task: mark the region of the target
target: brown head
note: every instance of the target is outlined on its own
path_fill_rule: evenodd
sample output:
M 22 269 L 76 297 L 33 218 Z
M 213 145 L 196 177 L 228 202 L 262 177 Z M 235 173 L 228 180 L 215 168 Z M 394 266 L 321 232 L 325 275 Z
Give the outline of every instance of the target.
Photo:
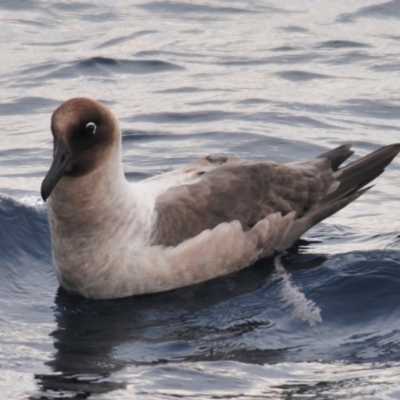
M 57 108 L 51 118 L 51 129 L 54 140 L 54 150 L 53 161 L 49 171 L 42 182 L 41 191 L 42 198 L 46 201 L 59 180 L 65 175 L 78 178 L 93 172 L 103 164 L 114 153 L 110 150 L 120 146 L 120 132 L 118 123 L 109 109 L 100 103 L 88 98 L 74 98 L 67 101 Z

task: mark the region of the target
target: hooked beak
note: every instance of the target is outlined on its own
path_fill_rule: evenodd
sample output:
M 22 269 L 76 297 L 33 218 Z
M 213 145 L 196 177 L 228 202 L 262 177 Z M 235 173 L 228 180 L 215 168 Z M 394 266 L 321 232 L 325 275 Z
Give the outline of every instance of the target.
M 41 196 L 45 202 L 69 165 L 72 155 L 68 149 L 63 141 L 60 142 L 55 152 L 52 164 L 49 170 L 42 183 L 41 188 Z

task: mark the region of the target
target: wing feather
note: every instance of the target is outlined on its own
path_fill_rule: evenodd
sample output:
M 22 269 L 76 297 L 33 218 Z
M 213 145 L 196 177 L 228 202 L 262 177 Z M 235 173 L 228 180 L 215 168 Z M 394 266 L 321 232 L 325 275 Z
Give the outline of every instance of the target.
M 342 163 L 354 153 L 348 145 L 343 145 L 322 154 L 313 160 L 299 163 L 279 164 L 271 162 L 251 163 L 239 158 L 217 158 L 207 157 L 201 162 L 209 168 L 190 184 L 182 184 L 171 187 L 158 197 L 155 205 L 157 216 L 151 240 L 155 244 L 174 246 L 224 222 L 239 221 L 246 233 L 269 215 L 279 213 L 283 216 L 291 214 L 296 221 L 291 225 L 291 232 L 282 238 L 287 245 L 291 243 L 312 226 L 349 204 L 370 188 L 365 186 L 381 174 L 387 166 L 400 151 L 400 143 L 383 147 L 360 159 L 340 168 Z
M 212 229 L 221 223 L 237 220 L 241 223 L 243 230 L 247 231 L 268 215 L 278 212 L 284 215 L 294 211 L 296 216 L 300 216 L 317 202 L 328 188 L 327 184 L 321 176 L 321 171 L 313 165 L 283 165 L 270 162 L 254 163 L 232 162 L 217 167 L 210 171 L 203 174 L 196 183 L 182 185 L 170 188 L 157 199 L 156 204 L 157 219 L 151 243 L 175 246 L 185 240 L 193 237 L 207 229 Z M 330 185 L 334 179 L 326 179 Z

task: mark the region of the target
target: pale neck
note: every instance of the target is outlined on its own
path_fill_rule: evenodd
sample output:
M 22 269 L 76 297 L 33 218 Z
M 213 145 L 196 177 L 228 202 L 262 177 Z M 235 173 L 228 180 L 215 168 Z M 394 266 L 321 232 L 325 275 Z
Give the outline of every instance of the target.
M 111 157 L 102 164 L 100 168 L 82 177 L 75 177 L 63 176 L 57 184 L 50 196 L 49 201 L 49 209 L 52 217 L 61 220 L 65 227 L 75 224 L 83 224 L 90 229 L 93 222 L 96 226 L 103 215 L 109 214 L 109 211 L 118 207 L 122 200 L 124 202 L 127 195 L 129 185 L 124 175 L 119 154 L 118 157 Z

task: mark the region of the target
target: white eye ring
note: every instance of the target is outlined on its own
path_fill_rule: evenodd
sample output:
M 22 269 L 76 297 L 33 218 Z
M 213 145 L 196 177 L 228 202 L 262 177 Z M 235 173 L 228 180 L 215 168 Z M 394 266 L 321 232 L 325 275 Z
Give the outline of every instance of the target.
M 95 134 L 96 132 L 97 127 L 95 123 L 91 122 L 90 122 L 86 124 L 85 129 L 87 132 L 91 134 Z

